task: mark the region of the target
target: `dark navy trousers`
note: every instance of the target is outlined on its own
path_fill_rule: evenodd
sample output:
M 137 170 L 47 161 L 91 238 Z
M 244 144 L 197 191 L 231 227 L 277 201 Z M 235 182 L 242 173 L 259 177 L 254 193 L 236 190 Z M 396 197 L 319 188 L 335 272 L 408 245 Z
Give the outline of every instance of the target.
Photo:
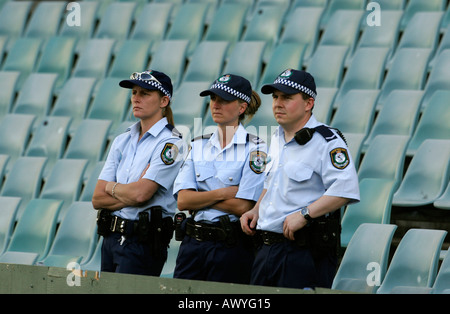
M 178 278 L 222 282 L 248 284 L 250 280 L 251 269 L 254 259 L 254 253 L 251 247 L 240 238 L 236 246 L 227 247 L 225 243 L 220 241 L 199 241 L 187 235 L 184 238 L 179 250 L 174 273 L 174 278 Z
M 330 254 L 319 259 L 314 260 L 309 249 L 299 247 L 292 241 L 288 240 L 270 245 L 263 244 L 258 251 L 253 266 L 250 284 L 304 289 L 319 287 L 330 288 L 336 272 L 337 262 L 337 257 L 330 252 Z
M 101 264 L 101 271 L 121 273 L 144 275 L 158 276 L 160 275 L 167 257 L 167 248 L 161 250 L 160 256 L 156 257 L 152 256 L 150 246 L 139 242 L 135 236 L 127 236 L 121 245 L 121 234 L 117 233 L 112 233 L 105 237 L 103 242 Z

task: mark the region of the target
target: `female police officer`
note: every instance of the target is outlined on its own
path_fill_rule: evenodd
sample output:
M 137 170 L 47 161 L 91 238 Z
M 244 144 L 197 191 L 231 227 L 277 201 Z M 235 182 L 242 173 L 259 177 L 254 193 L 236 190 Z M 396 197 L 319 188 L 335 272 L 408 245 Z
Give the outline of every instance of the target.
M 104 237 L 101 266 L 102 271 L 150 275 L 159 276 L 167 256 L 167 246 L 173 231 L 172 219 L 176 206 L 172 193 L 173 183 L 181 165 L 182 158 L 177 157 L 182 147 L 179 134 L 173 126 L 173 119 L 170 104 L 172 93 L 171 79 L 162 72 L 148 70 L 141 73 L 133 73 L 129 80 L 124 80 L 119 83 L 120 87 L 132 89 L 131 103 L 134 116 L 140 120 L 123 133 L 115 138 L 97 183 L 92 200 L 94 208 L 99 209 L 98 230 Z
M 259 95 L 253 91 L 249 81 L 239 75 L 227 74 L 217 79 L 209 89 L 201 92 L 200 96 L 210 96 L 210 113 L 218 128 L 213 134 L 205 135 L 193 139 L 190 153 L 175 182 L 174 193 L 177 198 L 179 210 L 189 210 L 193 215 L 186 220 L 185 227 L 186 234 L 180 247 L 174 275 L 177 278 L 242 283 L 248 283 L 254 255 L 251 247 L 240 227 L 238 217 L 251 208 L 257 200 L 263 188 L 264 172 L 267 145 L 257 137 L 246 132 L 240 121 L 246 117 L 255 114 L 260 104 Z
M 270 161 L 267 166 L 267 175 L 263 192 L 256 206 L 241 217 L 241 226 L 246 234 L 261 236 L 262 243 L 255 259 L 251 283 L 256 284 L 299 288 L 308 287 L 331 287 L 337 263 L 336 251 L 339 244 L 339 208 L 350 202 L 359 201 L 358 177 L 346 144 L 337 131 L 318 122 L 312 113 L 316 94 L 314 78 L 308 72 L 288 69 L 279 75 L 273 84 L 264 85 L 261 90 L 265 94 L 273 94 L 273 114 L 279 125 L 272 137 L 269 153 Z

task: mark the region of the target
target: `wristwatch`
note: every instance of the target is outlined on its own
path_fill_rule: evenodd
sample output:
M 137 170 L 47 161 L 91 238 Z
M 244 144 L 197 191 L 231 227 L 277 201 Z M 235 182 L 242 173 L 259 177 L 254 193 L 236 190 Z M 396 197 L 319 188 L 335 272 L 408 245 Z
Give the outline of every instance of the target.
M 314 219 L 310 216 L 310 214 L 309 210 L 307 206 L 303 207 L 300 210 L 301 215 L 309 222 L 310 222 Z

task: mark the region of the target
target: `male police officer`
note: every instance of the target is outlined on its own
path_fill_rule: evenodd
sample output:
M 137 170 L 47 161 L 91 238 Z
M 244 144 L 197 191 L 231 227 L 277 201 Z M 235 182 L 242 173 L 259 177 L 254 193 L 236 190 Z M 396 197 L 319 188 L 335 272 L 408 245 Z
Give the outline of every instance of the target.
M 288 69 L 281 73 L 272 84 L 264 85 L 261 90 L 263 94 L 273 94 L 273 114 L 279 126 L 272 136 L 264 190 L 254 208 L 241 217 L 241 225 L 245 233 L 259 237 L 262 241 L 253 266 L 251 284 L 301 288 L 330 287 L 336 270 L 340 228 L 339 209 L 346 204 L 359 201 L 358 177 L 345 141 L 338 131 L 318 122 L 312 113 L 316 96 L 315 80 L 309 72 Z

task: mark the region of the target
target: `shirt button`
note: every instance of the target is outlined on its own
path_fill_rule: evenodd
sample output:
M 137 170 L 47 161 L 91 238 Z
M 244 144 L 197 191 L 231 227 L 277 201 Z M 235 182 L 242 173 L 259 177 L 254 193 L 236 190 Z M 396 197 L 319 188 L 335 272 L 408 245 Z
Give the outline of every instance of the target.
M 234 179 L 231 177 L 229 177 L 228 180 L 231 181 Z
M 201 175 L 198 173 L 196 173 L 196 176 L 199 177 Z

